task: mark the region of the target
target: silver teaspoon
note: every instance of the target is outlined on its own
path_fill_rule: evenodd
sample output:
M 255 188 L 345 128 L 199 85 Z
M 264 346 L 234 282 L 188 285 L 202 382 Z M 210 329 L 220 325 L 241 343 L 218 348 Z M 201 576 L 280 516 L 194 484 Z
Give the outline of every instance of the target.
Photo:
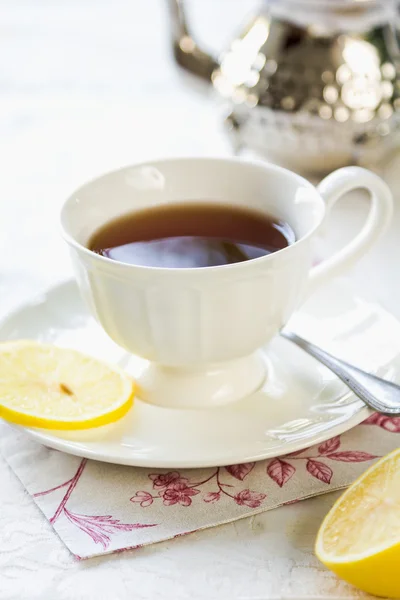
M 400 415 L 400 386 L 371 374 L 364 371 L 348 363 L 337 358 L 294 333 L 287 330 L 282 330 L 281 334 L 284 338 L 293 342 L 328 368 L 334 373 L 367 405 L 374 410 L 385 415 L 393 416 Z

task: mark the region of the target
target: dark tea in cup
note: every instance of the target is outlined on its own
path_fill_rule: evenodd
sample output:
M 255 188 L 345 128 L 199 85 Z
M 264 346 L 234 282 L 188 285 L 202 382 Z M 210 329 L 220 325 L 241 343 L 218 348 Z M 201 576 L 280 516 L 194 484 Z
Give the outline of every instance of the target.
M 94 233 L 89 243 L 89 249 L 110 259 L 138 266 L 172 268 L 189 268 L 210 267 L 233 264 L 258 258 L 280 250 L 295 242 L 295 235 L 289 224 L 260 212 L 230 205 L 213 203 L 177 203 L 151 207 L 122 216 L 107 223 Z

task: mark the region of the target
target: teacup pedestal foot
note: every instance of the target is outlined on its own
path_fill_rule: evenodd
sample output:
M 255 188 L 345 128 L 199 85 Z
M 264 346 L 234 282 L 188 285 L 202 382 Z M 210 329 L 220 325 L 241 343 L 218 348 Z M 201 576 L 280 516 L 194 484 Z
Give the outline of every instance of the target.
M 240 400 L 258 389 L 263 383 L 266 377 L 266 365 L 261 353 L 257 352 L 252 355 L 231 361 L 212 365 L 187 367 L 162 366 L 151 362 L 137 380 L 137 394 L 141 400 L 151 404 L 167 408 L 186 409 L 206 409 L 225 405 Z

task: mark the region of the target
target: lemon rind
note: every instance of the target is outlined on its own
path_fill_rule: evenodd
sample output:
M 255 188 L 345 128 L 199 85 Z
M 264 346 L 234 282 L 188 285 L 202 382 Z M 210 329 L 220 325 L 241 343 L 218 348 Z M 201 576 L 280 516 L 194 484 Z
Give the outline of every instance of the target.
M 115 422 L 127 414 L 132 407 L 135 390 L 135 384 L 128 374 L 119 367 L 87 354 L 82 353 L 75 349 L 27 339 L 28 340 L 11 340 L 0 343 L 0 358 L 2 352 L 14 348 L 30 346 L 39 346 L 42 348 L 55 348 L 68 351 L 80 357 L 97 361 L 103 364 L 112 371 L 120 375 L 124 382 L 126 388 L 121 396 L 124 400 L 121 402 L 116 402 L 107 410 L 84 419 L 77 417 L 70 419 L 49 417 L 51 418 L 44 417 L 37 414 L 22 412 L 2 404 L 0 398 L 0 418 L 19 426 L 33 428 L 60 430 L 79 430 L 95 428 Z
M 339 497 L 323 520 L 318 533 L 315 545 L 315 555 L 325 564 L 335 565 L 348 564 L 353 564 L 377 555 L 400 544 L 400 536 L 398 541 L 393 541 L 369 548 L 364 553 L 350 554 L 346 554 L 339 557 L 335 554 L 329 553 L 324 550 L 323 543 L 324 533 L 327 525 L 332 515 L 345 500 L 348 495 L 352 492 L 352 489 L 358 485 L 376 470 L 393 457 L 400 453 L 400 448 L 397 448 L 379 460 L 371 466 L 354 481 L 343 494 Z

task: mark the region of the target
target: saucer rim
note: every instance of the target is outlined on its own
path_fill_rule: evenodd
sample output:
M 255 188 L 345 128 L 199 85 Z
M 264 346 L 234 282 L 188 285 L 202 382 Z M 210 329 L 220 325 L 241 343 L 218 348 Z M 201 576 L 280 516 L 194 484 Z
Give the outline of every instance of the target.
M 141 468 L 168 469 L 214 468 L 232 465 L 268 460 L 279 457 L 284 457 L 288 454 L 302 450 L 324 442 L 336 436 L 341 435 L 357 426 L 374 413 L 367 407 L 360 406 L 358 412 L 350 418 L 326 431 L 307 440 L 285 444 L 284 454 L 281 447 L 278 453 L 272 449 L 259 454 L 254 453 L 236 458 L 231 459 L 227 462 L 199 460 L 191 459 L 186 461 L 157 459 L 155 463 L 152 459 L 142 460 L 137 457 L 130 459 L 119 456 L 79 448 L 79 442 L 73 442 L 45 434 L 39 431 L 8 423 L 12 428 L 25 433 L 33 440 L 53 449 L 64 452 L 70 455 L 111 464 Z

